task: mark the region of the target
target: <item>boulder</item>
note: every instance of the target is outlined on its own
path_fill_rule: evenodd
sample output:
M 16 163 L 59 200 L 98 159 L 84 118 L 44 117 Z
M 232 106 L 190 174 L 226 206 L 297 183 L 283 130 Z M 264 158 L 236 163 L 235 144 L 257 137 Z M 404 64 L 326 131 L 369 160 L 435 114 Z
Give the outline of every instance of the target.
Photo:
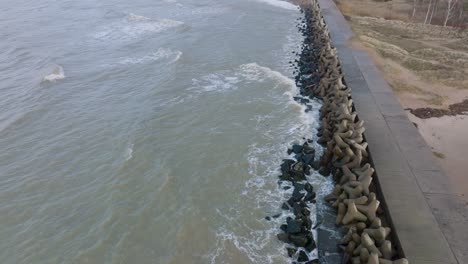
M 281 165 L 281 170 L 284 174 L 284 172 L 288 172 L 291 171 L 291 166 L 296 162 L 293 160 L 289 159 L 285 159 Z
M 304 163 L 312 166 L 314 161 L 315 155 L 313 154 L 303 154 L 302 156 L 302 160 Z
M 309 252 L 313 251 L 316 247 L 316 244 L 314 240 L 312 238 L 307 244 L 305 247 L 305 249 Z
M 293 192 L 292 197 L 294 202 L 299 202 L 304 196 L 304 194 L 302 193 L 297 189 L 296 188 Z
M 287 250 L 288 255 L 289 257 L 293 257 L 294 255 L 297 251 L 297 249 L 288 247 Z
M 298 154 L 302 152 L 303 148 L 303 146 L 295 144 L 295 145 L 292 146 L 292 152 L 296 154 Z
M 289 237 L 289 241 L 295 245 L 295 246 L 300 247 L 304 247 L 308 242 L 308 238 L 304 235 L 290 235 Z
M 305 197 L 304 200 L 305 201 L 311 201 L 315 199 L 316 195 L 316 193 L 314 192 L 308 192 Z
M 301 232 L 301 225 L 297 222 L 291 218 L 288 218 L 287 221 L 287 228 L 286 232 L 289 234 L 296 234 Z
M 277 238 L 281 241 L 285 243 L 289 243 L 290 241 L 289 236 L 285 233 L 279 233 L 281 234 L 277 234 Z
M 297 261 L 302 262 L 304 262 L 309 260 L 308 256 L 304 251 L 300 251 Z
M 315 153 L 315 149 L 311 146 L 307 144 L 304 144 L 303 149 L 304 150 L 302 150 L 304 154 L 310 154 L 314 155 Z
M 329 176 L 331 172 L 329 168 L 323 167 L 319 169 L 319 173 L 324 176 Z

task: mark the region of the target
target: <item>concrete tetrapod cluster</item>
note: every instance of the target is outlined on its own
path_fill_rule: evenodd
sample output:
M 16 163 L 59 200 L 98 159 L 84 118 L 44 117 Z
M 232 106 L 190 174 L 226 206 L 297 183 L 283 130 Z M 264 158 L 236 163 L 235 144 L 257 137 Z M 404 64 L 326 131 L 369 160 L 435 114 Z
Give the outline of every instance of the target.
M 344 250 L 343 263 L 362 264 L 385 264 L 389 263 L 398 264 L 407 264 L 408 262 L 405 258 L 397 259 L 398 257 L 390 236 L 391 228 L 387 225 L 383 210 L 379 208 L 380 202 L 377 198 L 373 181 L 374 170 L 369 162 L 369 156 L 363 134 L 365 130 L 363 121 L 358 119 L 354 109 L 350 89 L 345 85 L 336 49 L 332 47 L 328 30 L 317 2 L 312 1 L 311 7 L 308 7 L 305 13 L 308 32 L 308 36 L 313 39 L 316 54 L 317 66 L 315 74 L 318 78 L 319 83 L 312 83 L 307 88 L 313 95 L 322 99 L 323 103 L 320 115 L 321 120 L 320 137 L 319 143 L 323 144 L 326 148 L 321 159 L 321 166 L 326 167 L 331 171 L 336 184 L 334 190 L 324 198 L 331 206 L 337 209 L 336 224 L 347 227 L 348 231 L 341 241 L 341 246 Z

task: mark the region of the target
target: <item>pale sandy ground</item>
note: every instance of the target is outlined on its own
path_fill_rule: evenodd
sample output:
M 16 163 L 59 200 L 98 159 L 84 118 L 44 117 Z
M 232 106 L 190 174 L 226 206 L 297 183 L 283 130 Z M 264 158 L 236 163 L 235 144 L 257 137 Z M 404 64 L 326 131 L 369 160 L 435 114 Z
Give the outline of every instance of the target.
M 418 125 L 418 129 L 421 134 L 429 145 L 433 148 L 433 151 L 443 154 L 444 157 L 436 157 L 437 161 L 446 173 L 454 189 L 458 194 L 462 195 L 464 200 L 468 201 L 468 120 L 468 116 L 463 115 L 453 116 L 446 116 L 438 118 L 420 119 L 409 113 L 408 114 L 410 120 Z
M 446 116 L 438 118 L 421 119 L 406 111 L 410 120 L 418 125 L 418 129 L 421 134 L 427 143 L 433 150 L 435 158 L 447 176 L 453 188 L 464 200 L 468 202 L 468 115 Z M 405 108 L 438 107 L 444 108 L 451 104 L 460 102 L 468 98 L 468 90 L 456 89 L 435 84 L 424 86 L 426 91 L 431 90 L 444 96 L 444 100 L 443 104 L 438 106 L 430 105 L 421 99 L 421 95 L 408 92 L 394 92 L 401 104 Z M 413 85 L 425 83 L 413 73 L 403 69 L 399 64 L 378 56 L 375 51 L 369 48 L 365 48 L 355 42 L 354 41 L 353 46 L 363 48 L 368 51 L 376 64 L 383 73 L 388 82 L 398 80 Z M 393 69 L 399 69 L 396 75 Z
M 380 46 L 364 45 L 362 39 L 356 38 L 351 41 L 350 45 L 356 48 L 360 48 L 366 50 L 371 56 L 374 62 L 383 73 L 385 78 L 391 85 L 401 105 L 405 108 L 420 108 L 424 107 L 441 108 L 447 109 L 450 104 L 458 103 L 468 98 L 468 89 L 462 88 L 468 79 L 468 74 L 464 80 L 457 80 L 457 88 L 446 85 L 444 83 L 433 80 L 429 80 L 419 72 L 412 71 L 403 66 L 400 60 L 393 58 L 384 57 L 379 52 Z M 453 188 L 464 200 L 468 202 L 468 137 L 468 115 L 446 116 L 439 118 L 420 119 L 407 111 L 409 119 L 418 125 L 418 129 L 428 144 L 433 150 L 435 158 L 442 168 L 447 176 Z M 418 39 L 417 42 L 413 40 L 412 49 L 418 49 L 422 45 L 427 45 L 435 41 L 424 39 Z M 368 33 L 367 28 L 361 28 L 357 29 L 356 23 L 351 23 L 359 34 Z M 468 52 L 457 51 L 465 57 L 468 56 Z M 444 64 L 450 64 L 452 61 L 445 61 Z

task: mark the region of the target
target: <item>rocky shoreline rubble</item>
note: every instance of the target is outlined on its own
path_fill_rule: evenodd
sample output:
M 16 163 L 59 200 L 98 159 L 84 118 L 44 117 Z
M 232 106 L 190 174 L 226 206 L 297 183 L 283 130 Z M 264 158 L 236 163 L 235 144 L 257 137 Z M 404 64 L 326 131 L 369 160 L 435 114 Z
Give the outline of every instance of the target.
M 374 179 L 375 173 L 364 136 L 364 122 L 358 118 L 353 106 L 350 89 L 345 84 L 336 50 L 332 45 L 326 24 L 320 13 L 318 2 L 312 1 L 306 6 L 302 6 L 301 11 L 304 15 L 304 19 L 300 21 L 298 28 L 304 36 L 304 41 L 299 59 L 294 62 L 297 63 L 296 82 L 302 96 L 321 99 L 323 103 L 320 113 L 321 126 L 318 132 L 319 142 L 324 148 L 324 154 L 315 161 L 315 151 L 310 145 L 310 139 L 301 145 L 294 145 L 287 154 L 295 153 L 295 159 L 287 159 L 282 162 L 280 181 L 291 181 L 295 189 L 288 201 L 283 204 L 282 209 L 293 211 L 295 218 L 289 217 L 281 227 L 282 232 L 278 234 L 278 239 L 293 246 L 287 248 L 288 255 L 293 259 L 293 263 L 318 263 L 318 259 L 310 260 L 308 254 L 317 247 L 312 232 L 313 228 L 308 203 L 315 203 L 315 193 L 305 175 L 309 175 L 311 169 L 317 170 L 324 176 L 332 175 L 335 185 L 333 191 L 325 197 L 325 203 L 336 209 L 337 215 L 335 225 L 347 228 L 347 232 L 338 245 L 344 251 L 341 263 L 364 264 L 405 264 L 409 263 L 398 249 L 397 235 L 392 234 L 390 219 L 382 208 L 378 188 Z M 305 99 L 298 97 L 296 100 L 302 103 Z

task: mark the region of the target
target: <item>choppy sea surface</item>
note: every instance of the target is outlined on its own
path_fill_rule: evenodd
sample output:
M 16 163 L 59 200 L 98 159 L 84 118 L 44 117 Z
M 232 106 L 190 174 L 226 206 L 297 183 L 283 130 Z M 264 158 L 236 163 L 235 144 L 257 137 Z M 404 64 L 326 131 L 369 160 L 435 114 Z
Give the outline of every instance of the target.
M 60 1 L 40 0 L 0 1 L 0 262 L 6 264 L 94 263 L 289 263 L 283 244 L 275 237 L 286 216 L 268 222 L 264 217 L 278 213 L 287 191 L 280 192 L 277 183 L 281 160 L 288 157 L 286 151 L 291 144 L 312 137 L 317 126 L 319 103 L 313 101 L 313 111 L 307 113 L 292 99 L 298 92 L 293 80 L 293 70 L 288 61 L 294 60 L 302 39 L 296 27 L 300 13 L 296 6 L 280 0 L 103 0 Z M 315 173 L 309 178 L 317 186 L 325 181 Z

